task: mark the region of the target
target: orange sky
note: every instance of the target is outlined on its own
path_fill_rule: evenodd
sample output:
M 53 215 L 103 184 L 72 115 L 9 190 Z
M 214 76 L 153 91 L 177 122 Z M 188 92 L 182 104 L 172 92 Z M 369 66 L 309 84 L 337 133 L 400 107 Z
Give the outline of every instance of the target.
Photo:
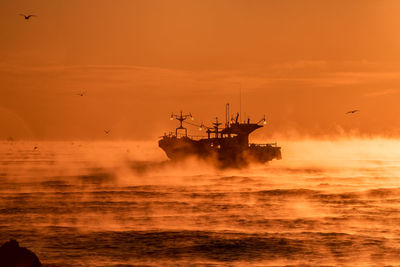
M 39 0 L 1 0 L 0 8 L 0 138 L 71 139 L 153 139 L 176 125 L 168 119 L 171 111 L 185 110 L 194 114 L 197 122 L 209 122 L 216 116 L 224 118 L 225 102 L 231 102 L 231 110 L 237 110 L 239 105 L 239 83 L 243 88 L 243 111 L 257 120 L 266 113 L 269 125 L 257 135 L 268 138 L 284 135 L 296 135 L 316 137 L 348 134 L 400 136 L 400 1 L 370 0 L 263 0 L 256 1 L 191 0 Z M 19 13 L 29 13 L 39 15 L 27 22 Z M 359 114 L 343 115 L 349 109 L 361 109 Z M 112 129 L 109 136 L 104 135 L 103 129 Z M 81 91 L 88 92 L 84 97 L 76 96 Z

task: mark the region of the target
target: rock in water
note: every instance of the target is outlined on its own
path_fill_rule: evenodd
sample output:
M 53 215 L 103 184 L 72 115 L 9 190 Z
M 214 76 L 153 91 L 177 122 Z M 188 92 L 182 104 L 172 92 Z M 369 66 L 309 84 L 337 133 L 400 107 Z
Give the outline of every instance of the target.
M 12 239 L 4 244 L 0 247 L 0 267 L 38 267 L 42 266 L 42 265 L 37 256 L 31 251 L 26 248 L 20 247 L 17 241 Z

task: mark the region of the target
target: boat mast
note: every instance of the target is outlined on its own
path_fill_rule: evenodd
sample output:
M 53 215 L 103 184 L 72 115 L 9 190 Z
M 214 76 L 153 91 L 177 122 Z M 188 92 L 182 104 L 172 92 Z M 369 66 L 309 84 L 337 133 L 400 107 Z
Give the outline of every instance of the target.
M 176 129 L 176 136 L 178 136 L 178 130 L 183 129 L 185 132 L 185 137 L 187 137 L 187 128 L 183 127 L 183 121 L 190 117 L 192 121 L 194 119 L 191 113 L 187 114 L 184 115 L 182 111 L 180 111 L 180 115 L 177 115 L 172 113 L 170 119 L 173 120 L 174 118 L 180 122 L 180 126 L 177 128 Z
M 216 121 L 217 122 L 213 123 L 214 127 L 214 131 L 216 139 L 217 138 L 220 138 L 218 137 L 219 131 L 219 125 L 223 124 L 218 122 L 218 117 L 216 117 Z

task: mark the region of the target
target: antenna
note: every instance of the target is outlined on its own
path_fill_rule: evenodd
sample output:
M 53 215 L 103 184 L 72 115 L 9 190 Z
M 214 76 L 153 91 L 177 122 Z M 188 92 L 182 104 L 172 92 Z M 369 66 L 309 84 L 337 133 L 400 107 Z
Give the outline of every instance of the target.
M 241 121 L 241 115 L 242 111 L 241 113 L 242 107 L 242 99 L 241 95 L 242 91 L 242 85 L 240 82 L 240 106 L 239 117 L 239 121 Z
M 226 121 L 225 123 L 226 127 L 228 127 L 230 126 L 229 115 L 229 103 L 227 103 L 226 106 L 226 119 L 225 117 Z

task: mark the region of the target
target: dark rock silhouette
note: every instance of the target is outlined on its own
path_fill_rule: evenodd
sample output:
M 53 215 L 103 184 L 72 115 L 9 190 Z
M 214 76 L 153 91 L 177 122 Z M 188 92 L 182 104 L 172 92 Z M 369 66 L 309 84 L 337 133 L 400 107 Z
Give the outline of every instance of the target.
M 0 248 L 0 267 L 39 267 L 43 265 L 41 263 L 36 254 L 24 247 L 20 247 L 17 241 L 13 239 L 9 239 L 11 240 L 3 244 Z

